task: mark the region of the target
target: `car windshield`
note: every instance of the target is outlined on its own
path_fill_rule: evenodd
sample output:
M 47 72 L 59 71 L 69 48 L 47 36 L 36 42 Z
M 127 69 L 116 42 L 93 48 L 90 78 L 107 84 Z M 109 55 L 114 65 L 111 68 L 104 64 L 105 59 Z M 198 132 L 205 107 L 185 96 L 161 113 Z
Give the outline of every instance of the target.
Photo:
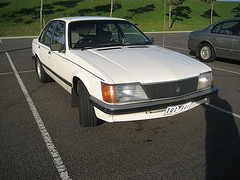
M 125 21 L 114 20 L 102 20 L 100 21 L 79 21 L 70 23 L 69 27 L 70 39 L 70 48 L 79 48 L 83 49 L 94 48 L 114 46 L 137 45 L 144 45 L 151 44 L 151 41 L 139 30 L 135 26 L 129 22 Z

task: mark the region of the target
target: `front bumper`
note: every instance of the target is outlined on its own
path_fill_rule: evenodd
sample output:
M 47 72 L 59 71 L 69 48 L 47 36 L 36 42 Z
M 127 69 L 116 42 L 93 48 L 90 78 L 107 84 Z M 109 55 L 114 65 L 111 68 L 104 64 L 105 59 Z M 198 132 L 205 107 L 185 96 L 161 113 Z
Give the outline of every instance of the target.
M 197 51 L 197 47 L 198 45 L 196 41 L 197 40 L 191 39 L 189 37 L 188 42 L 188 49 L 191 51 L 196 52 Z
M 217 93 L 218 89 L 214 86 L 212 88 L 207 90 L 195 93 L 185 96 L 177 98 L 168 99 L 164 100 L 160 100 L 143 102 L 128 104 L 117 105 L 115 104 L 108 104 L 104 102 L 99 100 L 92 96 L 90 98 L 91 103 L 98 109 L 107 114 L 112 115 L 117 115 L 133 113 L 141 112 L 146 111 L 150 111 L 167 108 L 169 106 L 173 106 L 186 103 L 189 102 L 195 102 L 206 98 L 212 95 Z

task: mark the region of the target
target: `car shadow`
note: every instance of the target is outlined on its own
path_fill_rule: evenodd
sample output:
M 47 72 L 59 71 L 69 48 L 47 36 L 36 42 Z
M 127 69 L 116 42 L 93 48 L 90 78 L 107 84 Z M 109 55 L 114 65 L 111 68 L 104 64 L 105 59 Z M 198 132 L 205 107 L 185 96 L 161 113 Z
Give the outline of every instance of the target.
M 216 58 L 216 61 L 224 62 L 225 63 L 229 63 L 233 64 L 240 65 L 240 60 L 238 61 L 239 60 L 234 60 L 222 58 Z
M 189 51 L 189 55 L 192 56 L 196 56 L 196 54 L 197 53 L 193 51 Z M 196 58 L 197 58 L 198 57 L 196 57 Z
M 238 129 L 233 116 L 220 111 L 216 112 L 213 108 L 207 105 L 203 105 L 206 109 L 205 113 L 206 117 L 206 135 L 205 139 L 206 161 L 206 179 L 240 179 L 240 141 Z M 225 100 L 217 96 L 210 97 L 210 103 L 219 107 L 220 106 L 227 111 L 232 112 L 232 108 L 230 104 Z

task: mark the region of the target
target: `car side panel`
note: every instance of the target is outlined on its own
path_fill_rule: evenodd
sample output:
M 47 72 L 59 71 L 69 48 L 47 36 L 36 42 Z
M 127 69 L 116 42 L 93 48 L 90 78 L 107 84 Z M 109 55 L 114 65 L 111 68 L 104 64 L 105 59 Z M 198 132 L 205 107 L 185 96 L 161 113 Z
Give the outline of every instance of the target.
M 50 57 L 50 48 L 47 46 L 41 43 L 38 43 L 37 50 L 38 48 L 37 53 L 38 51 L 38 56 L 42 64 L 43 63 L 45 65 L 47 65 L 49 63 Z
M 89 92 L 90 95 L 95 97 L 98 99 L 102 100 L 101 83 L 102 81 L 103 83 L 106 79 L 101 75 L 99 73 L 98 69 L 95 68 L 90 65 L 90 64 L 80 57 L 71 52 L 73 50 L 67 50 L 66 52 L 66 56 L 64 59 L 64 74 L 62 71 L 63 76 L 66 81 L 71 82 L 71 83 L 73 87 L 73 79 L 74 77 L 80 79 L 78 80 L 82 81 L 85 86 Z M 71 59 L 70 59 L 66 57 L 71 57 Z
M 216 53 L 215 51 L 217 57 L 227 58 L 231 58 L 232 54 L 232 48 L 233 40 L 233 36 L 226 35 L 222 34 L 214 34 L 212 33 L 209 38 L 209 41 L 212 43 L 215 48 Z
M 63 81 L 70 86 L 71 84 L 71 79 L 67 79 L 66 75 L 65 74 L 66 55 L 64 52 L 62 52 L 52 51 L 51 53 L 50 60 L 48 64 L 51 69 L 55 74 L 57 76 Z
M 233 42 L 233 49 L 232 54 L 233 52 L 232 57 L 232 58 L 236 60 L 240 60 L 240 34 L 239 32 L 239 36 L 235 36 Z

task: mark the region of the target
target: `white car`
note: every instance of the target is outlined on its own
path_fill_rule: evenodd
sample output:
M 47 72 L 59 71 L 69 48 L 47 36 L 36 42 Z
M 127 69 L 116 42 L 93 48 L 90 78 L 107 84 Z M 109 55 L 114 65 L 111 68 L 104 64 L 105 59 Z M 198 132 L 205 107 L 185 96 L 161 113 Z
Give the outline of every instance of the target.
M 32 49 L 33 57 L 36 63 L 36 69 L 38 77 L 41 82 L 46 82 L 53 79 L 63 87 L 71 94 L 72 102 L 72 107 L 79 107 L 79 115 L 80 125 L 84 127 L 97 126 L 100 119 L 109 122 L 131 121 L 157 118 L 175 115 L 197 106 L 205 102 L 207 97 L 217 92 L 217 88 L 213 86 L 212 71 L 208 66 L 198 61 L 178 53 L 155 45 L 134 25 L 125 19 L 101 17 L 65 17 L 51 20 L 47 25 L 38 38 L 33 40 L 32 45 Z

